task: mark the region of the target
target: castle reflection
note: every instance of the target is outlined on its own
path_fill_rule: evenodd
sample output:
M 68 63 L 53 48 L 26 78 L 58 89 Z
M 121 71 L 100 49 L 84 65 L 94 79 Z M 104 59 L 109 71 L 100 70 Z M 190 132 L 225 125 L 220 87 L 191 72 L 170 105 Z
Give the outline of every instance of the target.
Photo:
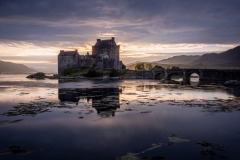
M 120 108 L 119 95 L 122 92 L 121 89 L 117 88 L 83 88 L 79 89 L 58 89 L 58 97 L 61 102 L 75 102 L 78 106 L 79 101 L 82 100 L 87 99 L 87 102 L 92 103 L 92 107 L 96 109 L 98 115 L 100 115 L 102 117 L 106 117 L 115 116 L 115 110 L 116 112 L 117 108 Z

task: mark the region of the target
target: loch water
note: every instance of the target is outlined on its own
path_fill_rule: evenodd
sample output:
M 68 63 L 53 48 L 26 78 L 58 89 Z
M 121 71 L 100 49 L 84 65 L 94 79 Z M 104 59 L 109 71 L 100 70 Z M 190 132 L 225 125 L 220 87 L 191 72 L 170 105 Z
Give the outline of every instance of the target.
M 25 79 L 26 75 L 14 75 L 0 74 L 0 160 L 33 160 L 42 159 L 73 160 L 77 159 L 88 160 L 103 160 L 123 159 L 129 156 L 145 159 L 192 159 L 196 160 L 209 159 L 240 159 L 240 90 L 218 86 L 187 86 L 176 84 L 163 84 L 157 80 L 145 80 L 141 79 L 135 80 L 81 80 L 73 82 L 58 82 L 58 80 L 39 80 Z

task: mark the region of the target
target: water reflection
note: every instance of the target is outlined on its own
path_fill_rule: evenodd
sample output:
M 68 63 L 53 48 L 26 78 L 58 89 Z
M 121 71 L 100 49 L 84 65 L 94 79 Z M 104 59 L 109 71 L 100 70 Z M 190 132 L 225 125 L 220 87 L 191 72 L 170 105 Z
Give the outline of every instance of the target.
M 236 97 L 240 97 L 240 89 L 229 88 L 227 89 L 226 90 L 228 94 Z
M 75 117 L 84 118 L 85 116 L 78 114 L 80 112 L 88 114 L 94 113 L 94 108 L 98 116 L 103 117 L 110 117 L 115 116 L 116 111 L 119 112 L 138 111 L 141 113 L 148 113 L 152 112 L 151 109 L 146 109 L 140 110 L 140 106 L 157 106 L 163 103 L 173 106 L 186 107 L 200 107 L 203 111 L 210 112 L 219 112 L 240 111 L 239 102 L 239 91 L 232 89 L 227 90 L 216 86 L 200 87 L 196 86 L 166 85 L 151 82 L 135 81 L 132 84 L 132 81 L 126 81 L 120 84 L 115 83 L 111 84 L 109 88 L 98 88 L 107 84 L 95 83 L 86 82 L 90 85 L 94 84 L 96 88 L 62 88 L 60 87 L 55 89 L 49 88 L 36 88 L 14 89 L 5 88 L 0 91 L 0 96 L 6 98 L 0 99 L 1 110 L 0 114 L 8 117 L 19 116 L 34 116 L 55 110 L 58 108 L 65 113 L 77 113 Z M 75 83 L 75 87 L 84 86 L 85 82 Z M 6 94 L 11 94 L 13 101 L 11 99 L 7 99 Z M 54 93 L 58 91 L 58 95 Z M 19 94 L 21 93 L 28 93 L 26 94 Z
M 123 157 L 129 153 L 134 153 L 146 159 L 178 159 L 180 156 L 183 159 L 219 159 L 220 156 L 224 156 L 229 159 L 239 159 L 240 129 L 237 124 L 240 120 L 239 91 L 235 90 L 227 90 L 224 88 L 214 86 L 198 87 L 175 85 L 165 85 L 158 82 L 160 81 L 142 80 L 126 80 L 109 82 L 95 81 L 83 81 L 57 84 L 58 88 L 50 85 L 44 86 L 47 81 L 42 81 L 37 81 L 38 85 L 14 83 L 13 87 L 5 87 L 5 82 L 0 84 L 0 159 L 75 159 L 86 159 L 90 160 L 101 159 L 111 160 L 115 157 Z
M 96 109 L 98 115 L 102 117 L 106 117 L 115 116 L 115 111 L 119 108 L 120 108 L 119 94 L 121 93 L 121 89 L 117 88 L 83 88 L 79 89 L 59 89 L 58 92 L 58 97 L 60 101 L 60 102 L 64 103 L 65 102 L 72 102 L 76 103 L 77 106 L 80 100 L 86 100 L 87 102 L 92 104 L 92 107 Z

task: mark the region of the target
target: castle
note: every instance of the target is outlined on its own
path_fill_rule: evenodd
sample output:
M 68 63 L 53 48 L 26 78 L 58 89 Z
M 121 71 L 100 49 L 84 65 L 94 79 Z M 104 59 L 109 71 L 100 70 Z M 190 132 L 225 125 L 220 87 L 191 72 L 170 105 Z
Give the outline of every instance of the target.
M 92 54 L 91 56 L 88 52 L 87 55 L 80 55 L 77 50 L 73 51 L 68 51 L 60 50 L 60 52 L 58 56 L 58 73 L 61 74 L 64 70 L 65 69 L 75 67 L 73 68 L 78 68 L 93 67 L 97 69 L 114 69 L 118 70 L 122 69 L 123 64 L 122 63 L 119 58 L 119 53 L 120 45 L 117 45 L 113 36 L 111 39 L 105 40 L 97 39 L 96 45 L 92 46 Z

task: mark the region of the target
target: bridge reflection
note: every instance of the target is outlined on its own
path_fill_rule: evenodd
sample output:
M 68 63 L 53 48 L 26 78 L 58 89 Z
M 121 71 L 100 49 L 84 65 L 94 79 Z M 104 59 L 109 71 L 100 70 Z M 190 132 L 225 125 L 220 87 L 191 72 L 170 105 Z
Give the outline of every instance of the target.
M 77 104 L 78 106 L 79 101 L 82 100 L 87 100 L 87 102 L 92 103 L 92 107 L 96 109 L 98 115 L 100 115 L 102 117 L 106 117 L 115 116 L 115 110 L 116 112 L 117 108 L 120 108 L 119 95 L 121 93 L 121 89 L 117 88 L 84 88 L 78 89 L 80 88 L 76 89 L 58 89 L 58 97 L 61 102 L 73 102 Z

